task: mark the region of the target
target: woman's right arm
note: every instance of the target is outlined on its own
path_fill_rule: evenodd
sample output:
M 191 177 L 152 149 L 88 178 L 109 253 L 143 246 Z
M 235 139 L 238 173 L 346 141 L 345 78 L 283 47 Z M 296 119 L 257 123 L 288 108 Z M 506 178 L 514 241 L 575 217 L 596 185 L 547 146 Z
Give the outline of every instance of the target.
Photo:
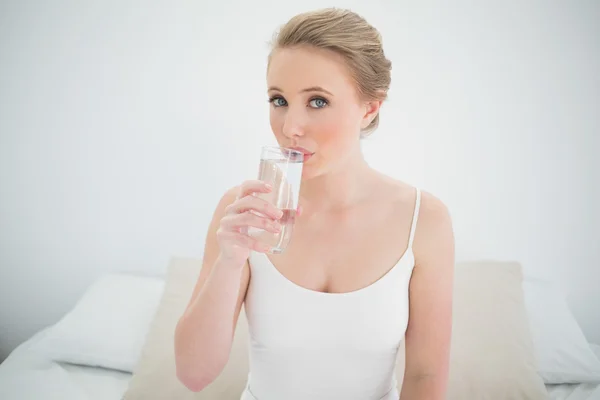
M 238 187 L 231 189 L 223 196 L 214 213 L 207 235 L 202 266 L 199 277 L 187 308 L 178 322 L 175 333 L 175 354 L 177 378 L 192 391 L 200 391 L 218 377 L 228 360 L 236 325 L 245 296 L 250 276 L 248 261 L 250 250 L 265 252 L 267 247 L 244 233 L 247 227 L 252 226 L 276 232 L 278 227 L 279 210 L 265 201 L 251 195 L 252 192 L 267 192 L 271 190 L 261 181 L 249 181 Z M 249 210 L 259 211 L 268 217 L 260 217 Z

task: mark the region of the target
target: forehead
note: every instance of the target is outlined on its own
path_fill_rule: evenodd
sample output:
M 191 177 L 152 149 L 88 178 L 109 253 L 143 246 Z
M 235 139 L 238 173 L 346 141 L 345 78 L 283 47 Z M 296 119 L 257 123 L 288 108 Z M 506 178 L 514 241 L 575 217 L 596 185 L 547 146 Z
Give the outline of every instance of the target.
M 287 92 L 296 92 L 308 87 L 320 86 L 332 92 L 355 92 L 353 81 L 344 60 L 340 55 L 328 50 L 304 47 L 277 49 L 273 51 L 267 75 L 268 86 L 276 86 Z

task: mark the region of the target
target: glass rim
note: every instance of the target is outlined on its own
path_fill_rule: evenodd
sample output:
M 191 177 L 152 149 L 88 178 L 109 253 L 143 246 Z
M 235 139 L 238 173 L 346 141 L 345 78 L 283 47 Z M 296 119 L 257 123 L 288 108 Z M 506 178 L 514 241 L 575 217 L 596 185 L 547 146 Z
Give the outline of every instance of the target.
M 287 147 L 283 146 L 271 145 L 265 145 L 261 147 L 262 152 L 263 151 L 268 151 L 279 152 L 289 158 L 304 157 L 304 153 L 300 151 Z

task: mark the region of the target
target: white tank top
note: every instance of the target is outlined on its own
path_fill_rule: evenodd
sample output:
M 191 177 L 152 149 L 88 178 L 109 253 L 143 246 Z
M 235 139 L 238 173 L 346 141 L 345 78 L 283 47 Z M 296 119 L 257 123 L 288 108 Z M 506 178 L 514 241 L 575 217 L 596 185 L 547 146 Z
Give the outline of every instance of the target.
M 415 262 L 412 246 L 420 205 L 420 192 L 417 188 L 415 207 L 407 249 L 397 263 L 381 278 L 367 287 L 347 293 L 325 293 L 301 287 L 284 277 L 263 253 L 252 252 L 249 260 L 251 276 L 245 302 L 249 333 L 249 371 L 247 385 L 241 400 L 395 400 L 399 398 L 395 368 L 398 350 L 403 340 L 408 323 L 409 303 L 409 282 Z

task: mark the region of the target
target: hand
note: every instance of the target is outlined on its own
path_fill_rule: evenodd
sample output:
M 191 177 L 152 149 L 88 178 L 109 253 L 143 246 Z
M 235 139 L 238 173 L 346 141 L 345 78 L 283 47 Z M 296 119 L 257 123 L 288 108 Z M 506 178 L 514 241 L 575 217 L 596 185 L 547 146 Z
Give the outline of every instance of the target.
M 259 228 L 274 233 L 279 233 L 281 229 L 279 221 L 282 215 L 282 211 L 267 201 L 251 194 L 256 193 L 269 193 L 272 189 L 268 184 L 259 180 L 251 180 L 243 183 L 240 187 L 239 193 L 235 201 L 226 207 L 224 216 L 217 231 L 217 238 L 220 249 L 220 258 L 235 265 L 242 267 L 249 256 L 251 250 L 266 253 L 271 247 L 246 234 L 249 227 Z

